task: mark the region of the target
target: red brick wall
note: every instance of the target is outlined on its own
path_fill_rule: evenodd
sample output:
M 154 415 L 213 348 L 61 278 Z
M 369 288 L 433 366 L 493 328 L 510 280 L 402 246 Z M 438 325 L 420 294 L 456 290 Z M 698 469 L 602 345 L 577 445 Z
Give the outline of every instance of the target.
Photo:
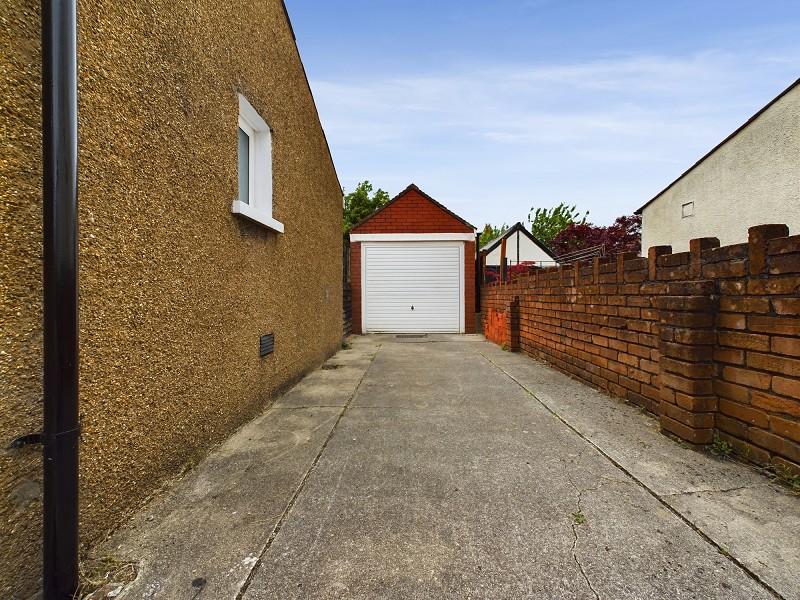
M 351 230 L 351 234 L 412 233 L 475 233 L 473 229 L 459 220 L 415 190 L 409 188 L 384 208 L 359 226 Z M 476 292 L 475 283 L 475 241 L 464 242 L 464 293 L 465 333 L 475 333 Z M 350 242 L 350 261 L 352 292 L 352 331 L 357 334 L 362 334 L 361 277 L 361 242 Z
M 350 264 L 351 286 L 351 306 L 352 332 L 355 334 L 362 334 L 362 288 L 361 265 L 361 243 L 357 242 L 350 242 Z
M 376 233 L 474 233 L 474 230 L 414 190 L 408 190 L 362 224 L 351 230 L 351 233 L 365 234 Z
M 713 238 L 692 240 L 689 252 L 672 254 L 669 247 L 650 248 L 647 259 L 625 254 L 612 260 L 545 269 L 515 282 L 482 287 L 482 316 L 486 326 L 491 310 L 508 314 L 506 330 L 494 337 L 569 374 L 659 414 L 661 428 L 699 447 L 710 442 L 715 433 L 733 445 L 737 453 L 761 464 L 781 463 L 800 468 L 800 236 L 789 237 L 784 225 L 768 225 L 751 228 L 749 243 L 723 247 Z
M 475 271 L 476 261 L 476 245 L 474 241 L 464 243 L 464 296 L 465 304 L 464 309 L 465 313 L 465 333 L 469 334 L 475 333 L 476 327 L 475 317 L 476 311 L 476 275 Z

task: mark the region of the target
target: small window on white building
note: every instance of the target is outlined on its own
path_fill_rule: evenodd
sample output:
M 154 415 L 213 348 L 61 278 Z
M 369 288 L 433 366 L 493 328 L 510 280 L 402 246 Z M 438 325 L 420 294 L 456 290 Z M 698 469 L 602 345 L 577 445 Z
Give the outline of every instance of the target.
M 271 130 L 265 121 L 243 95 L 239 94 L 238 147 L 238 197 L 233 201 L 232 212 L 259 223 L 280 233 L 284 232 L 284 225 L 272 217 L 272 149 Z
M 694 202 L 689 202 L 682 204 L 682 218 L 690 217 L 694 215 Z

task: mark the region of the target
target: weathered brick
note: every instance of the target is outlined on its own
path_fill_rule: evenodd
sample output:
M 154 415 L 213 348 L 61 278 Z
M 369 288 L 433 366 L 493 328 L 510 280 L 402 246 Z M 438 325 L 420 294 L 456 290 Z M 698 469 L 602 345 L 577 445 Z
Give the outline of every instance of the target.
M 669 254 L 658 257 L 657 264 L 660 267 L 673 267 L 685 265 L 688 265 L 690 257 L 689 252 L 683 252 L 679 253 Z
M 622 353 L 627 353 L 628 349 L 628 345 L 626 342 L 615 339 L 608 339 L 609 348 L 613 349 Z
M 715 414 L 715 425 L 718 429 L 738 438 L 749 439 L 749 433 L 750 427 L 745 422 L 726 416 L 719 412 Z
M 667 416 L 662 414 L 659 417 L 660 426 L 662 430 L 676 435 L 689 443 L 699 447 L 699 446 L 707 444 L 711 442 L 713 434 L 713 428 L 694 429 Z
M 705 330 L 701 329 L 694 329 L 690 330 L 682 329 L 676 329 L 674 332 L 674 341 L 678 343 L 690 345 L 711 345 L 716 343 L 716 335 L 714 331 L 710 329 Z
M 770 388 L 772 376 L 768 374 L 746 369 L 729 366 L 723 367 L 723 378 L 729 382 L 736 383 L 749 387 L 766 390 Z
M 749 269 L 750 274 L 755 275 L 760 273 L 765 269 L 767 260 L 767 250 L 769 241 L 776 238 L 782 238 L 788 236 L 789 232 L 788 227 L 784 224 L 766 224 L 748 228 Z
M 773 457 L 771 464 L 775 466 L 779 466 L 783 468 L 788 469 L 790 475 L 797 476 L 795 475 L 800 475 L 800 464 L 790 461 L 781 457 Z
M 698 361 L 703 362 L 712 360 L 713 354 L 712 348 L 708 346 L 691 346 L 666 342 L 659 343 L 659 351 L 662 356 L 668 356 L 688 361 Z
M 676 296 L 709 296 L 716 293 L 716 283 L 713 281 L 685 281 L 681 282 L 671 282 L 667 284 L 666 289 L 667 295 Z
M 636 357 L 648 359 L 650 355 L 650 348 L 645 346 L 641 346 L 636 344 L 626 344 L 628 353 Z
M 733 298 L 721 298 L 719 302 L 719 307 L 721 311 L 729 312 L 750 313 L 768 313 L 770 309 L 769 299 L 764 297 L 735 297 Z
M 641 314 L 641 309 L 638 307 L 619 307 L 618 311 L 619 317 L 625 317 L 631 319 L 636 319 L 640 318 Z
M 645 385 L 642 385 L 640 392 L 642 395 L 657 402 L 660 397 L 659 393 L 659 389 L 653 385 L 649 386 Z
M 800 278 L 794 277 L 785 277 L 781 278 L 773 277 L 760 279 L 752 279 L 748 281 L 747 288 L 748 294 L 753 295 L 769 294 L 784 295 L 796 294 L 800 292 Z
M 745 364 L 745 351 L 740 349 L 724 348 L 716 347 L 713 351 L 713 357 L 715 362 L 737 365 L 741 365 Z
M 747 323 L 748 329 L 755 331 L 781 335 L 800 336 L 800 318 L 774 317 L 766 316 L 751 315 L 747 317 Z
M 712 363 L 687 362 L 678 360 L 668 357 L 661 357 L 660 362 L 661 370 L 680 375 L 687 378 L 698 379 L 709 378 L 713 374 L 714 366 Z
M 800 422 L 780 417 L 773 416 L 769 420 L 769 425 L 773 432 L 783 437 L 788 438 L 796 442 L 800 442 Z
M 742 260 L 748 258 L 748 244 L 742 243 L 707 249 L 703 250 L 702 257 L 704 263 L 711 263 L 728 262 L 736 260 Z
M 717 317 L 717 327 L 724 329 L 728 329 L 743 330 L 747 329 L 747 318 L 745 314 L 731 313 L 720 313 Z
M 711 312 L 689 312 L 661 311 L 660 316 L 660 323 L 672 326 L 687 328 L 703 328 L 712 326 L 715 318 Z
M 800 273 L 800 253 L 794 253 L 777 256 L 774 256 L 769 259 L 769 274 L 776 275 L 790 273 Z
M 796 252 L 800 252 L 800 235 L 796 235 L 789 237 L 780 237 L 769 240 L 767 248 L 767 254 L 772 255 L 776 255 Z
M 758 445 L 793 461 L 800 462 L 800 444 L 766 431 L 756 428 L 751 428 L 748 433 L 750 441 Z
M 661 414 L 690 427 L 694 429 L 701 428 L 710 428 L 714 427 L 714 414 L 710 412 L 697 412 L 686 410 L 675 404 L 665 404 L 662 408 Z
M 648 276 L 651 281 L 656 280 L 657 264 L 660 257 L 671 253 L 671 246 L 653 246 L 648 249 Z M 650 292 L 642 292 L 645 293 L 652 293 Z
M 800 399 L 800 380 L 775 376 L 773 379 L 772 390 L 777 393 L 783 395 L 798 399 Z
M 662 296 L 655 299 L 655 303 L 658 308 L 662 310 L 675 311 L 704 311 L 713 309 L 714 305 L 713 300 L 707 296 Z
M 657 409 L 657 403 L 650 398 L 644 396 L 631 390 L 629 390 L 626 395 L 627 400 L 634 404 L 654 413 Z
M 713 279 L 720 279 L 741 277 L 745 275 L 746 271 L 745 261 L 740 261 L 724 262 L 708 264 L 703 266 L 702 271 L 703 277 Z
M 693 396 L 681 393 L 675 393 L 675 403 L 682 408 L 689 411 L 698 412 L 713 412 L 717 410 L 718 406 L 718 399 L 714 396 Z
M 746 293 L 747 289 L 747 283 L 743 280 L 727 280 L 719 282 L 719 290 L 721 295 L 741 295 Z
M 800 338 L 796 337 L 773 337 L 771 341 L 771 351 L 778 354 L 793 356 L 800 356 Z
M 800 419 L 800 399 L 791 399 L 771 394 L 767 392 L 753 391 L 751 397 L 751 404 L 755 406 L 771 412 L 786 414 Z
M 764 411 L 724 399 L 720 399 L 719 404 L 719 408 L 722 413 L 753 425 L 764 428 L 768 427 L 770 422 L 768 415 Z
M 751 392 L 748 388 L 718 379 L 715 380 L 713 385 L 714 391 L 718 396 L 727 398 L 742 403 L 749 403 L 750 394 Z
M 769 336 L 744 332 L 720 331 L 718 335 L 719 344 L 723 346 L 753 350 L 757 350 L 764 351 L 769 350 L 770 344 Z
M 690 273 L 691 277 L 699 277 L 702 271 L 703 259 L 703 251 L 705 250 L 719 247 L 720 243 L 718 238 L 711 237 L 705 238 L 698 238 L 690 240 L 689 244 L 690 252 Z
M 644 371 L 651 374 L 656 374 L 660 372 L 660 368 L 657 361 L 647 360 L 642 359 L 639 364 L 639 368 Z
M 773 298 L 771 302 L 773 310 L 778 314 L 795 316 L 800 315 L 800 298 Z
M 747 460 L 756 464 L 765 465 L 770 463 L 770 453 L 761 448 L 739 438 L 720 431 L 719 437 L 724 441 L 728 442 L 733 448 L 736 454 L 743 457 Z
M 661 372 L 661 378 L 662 386 L 692 395 L 709 395 L 712 391 L 712 383 L 710 379 L 690 379 L 670 373 Z
M 797 359 L 770 354 L 766 354 L 747 352 L 747 363 L 748 367 L 776 372 L 782 375 L 793 377 L 800 377 L 800 359 Z

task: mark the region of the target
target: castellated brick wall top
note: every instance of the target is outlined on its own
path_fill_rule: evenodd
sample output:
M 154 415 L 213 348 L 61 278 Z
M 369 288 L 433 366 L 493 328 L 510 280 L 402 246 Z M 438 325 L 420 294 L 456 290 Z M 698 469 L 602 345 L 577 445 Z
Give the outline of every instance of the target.
M 800 235 L 790 236 L 786 225 L 766 225 L 750 228 L 748 243 L 721 247 L 715 238 L 692 239 L 688 252 L 672 253 L 671 247 L 651 247 L 646 258 L 628 255 L 542 270 L 509 283 L 482 287 L 482 317 L 496 341 L 545 361 L 575 377 L 659 414 L 661 428 L 699 448 L 717 436 L 730 443 L 738 454 L 760 464 L 781 464 L 800 471 Z M 507 313 L 505 330 L 497 333 L 498 311 Z
M 361 234 L 380 233 L 475 233 L 475 228 L 465 221 L 428 196 L 412 184 L 383 207 L 352 228 L 351 233 Z

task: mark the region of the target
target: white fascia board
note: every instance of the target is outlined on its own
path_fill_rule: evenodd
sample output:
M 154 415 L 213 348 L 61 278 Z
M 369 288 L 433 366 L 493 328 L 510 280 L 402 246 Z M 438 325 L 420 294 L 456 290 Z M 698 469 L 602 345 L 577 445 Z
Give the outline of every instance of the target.
M 284 233 L 284 225 L 280 222 L 262 212 L 255 209 L 249 205 L 236 200 L 232 203 L 232 213 L 241 215 L 279 233 Z
M 416 241 L 475 241 L 476 236 L 469 233 L 387 233 L 385 234 L 350 234 L 350 241 L 355 242 L 381 242 Z

